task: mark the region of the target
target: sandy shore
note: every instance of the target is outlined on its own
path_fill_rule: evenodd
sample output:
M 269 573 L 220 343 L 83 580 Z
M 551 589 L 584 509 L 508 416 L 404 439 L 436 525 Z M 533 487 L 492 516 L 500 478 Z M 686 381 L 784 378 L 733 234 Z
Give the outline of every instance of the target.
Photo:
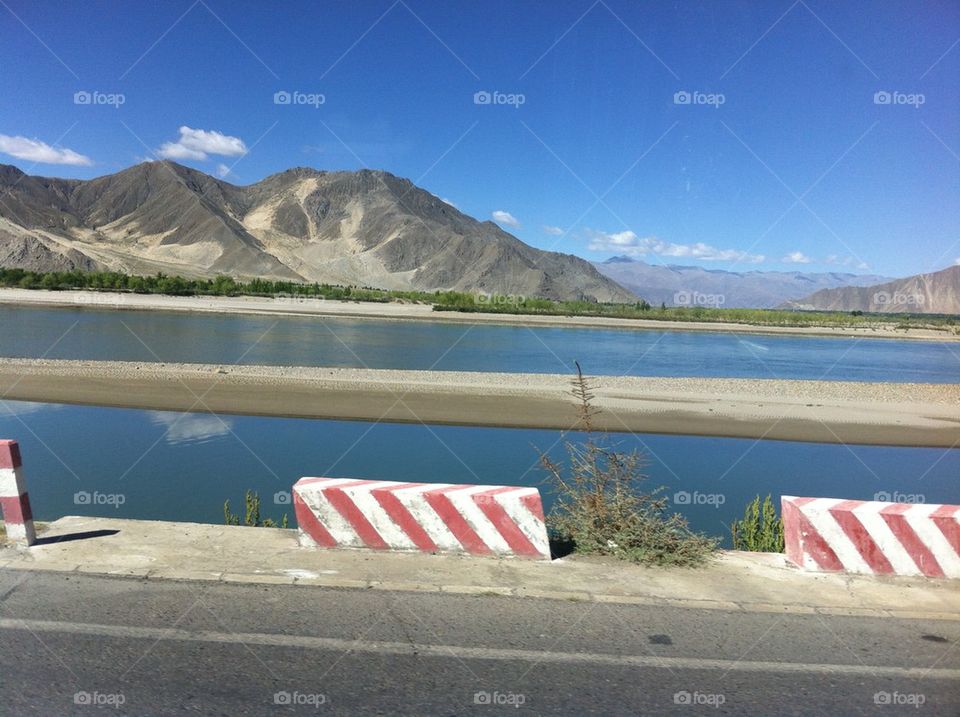
M 6 399 L 182 411 L 437 424 L 572 429 L 577 423 L 567 375 L 245 366 L 19 359 L 0 359 L 0 396 Z M 960 444 L 960 385 L 868 383 L 790 380 L 620 377 L 595 378 L 596 427 L 606 431 L 698 435 L 857 444 L 952 447 Z
M 78 291 L 50 291 L 0 288 L 0 304 L 45 306 L 86 307 L 101 309 L 178 311 L 235 314 L 309 316 L 360 319 L 420 321 L 430 322 L 584 328 L 614 328 L 619 329 L 724 332 L 783 335 L 832 336 L 851 336 L 867 338 L 890 338 L 960 342 L 960 336 L 949 332 L 925 329 L 896 330 L 891 326 L 864 328 L 790 327 L 750 325 L 731 323 L 692 322 L 590 317 L 531 316 L 433 311 L 431 306 L 415 304 L 329 301 L 320 299 L 241 297 L 183 297 Z

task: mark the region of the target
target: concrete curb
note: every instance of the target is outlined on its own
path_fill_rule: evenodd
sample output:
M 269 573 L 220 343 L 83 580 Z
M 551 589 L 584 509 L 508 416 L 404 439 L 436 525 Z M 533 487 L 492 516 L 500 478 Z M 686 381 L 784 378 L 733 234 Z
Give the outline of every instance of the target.
M 814 606 L 797 604 L 758 603 L 747 601 L 704 600 L 675 598 L 661 598 L 584 592 L 517 589 L 494 585 L 435 585 L 415 583 L 335 578 L 302 578 L 267 574 L 225 573 L 213 574 L 158 570 L 104 570 L 89 566 L 47 567 L 5 563 L 0 565 L 0 569 L 43 572 L 61 572 L 129 580 L 258 585 L 280 585 L 293 587 L 347 590 L 376 590 L 381 591 L 462 595 L 494 598 L 537 599 L 617 605 L 633 605 L 753 613 L 807 614 L 812 615 L 935 620 L 960 622 L 960 613 L 899 609 Z
M 645 568 L 627 563 L 580 558 L 546 561 L 352 550 L 320 551 L 298 548 L 294 530 L 94 518 L 66 517 L 51 524 L 37 545 L 30 548 L 0 548 L 0 569 L 63 572 L 127 579 L 370 590 L 511 598 L 534 598 L 614 605 L 643 605 L 677 608 L 793 614 L 841 615 L 960 621 L 960 585 L 951 580 L 805 573 L 789 565 L 783 555 L 729 551 L 704 569 Z M 71 541 L 53 542 L 55 536 L 72 537 Z M 76 540 L 77 536 L 97 533 L 101 536 Z

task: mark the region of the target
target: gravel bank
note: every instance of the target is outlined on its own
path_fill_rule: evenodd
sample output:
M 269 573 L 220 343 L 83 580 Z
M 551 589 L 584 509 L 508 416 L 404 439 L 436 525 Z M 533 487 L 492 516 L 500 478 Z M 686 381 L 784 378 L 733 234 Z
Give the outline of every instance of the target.
M 337 419 L 488 426 L 573 429 L 577 424 L 567 375 L 352 369 L 309 367 L 229 366 L 121 362 L 0 359 L 0 394 L 9 400 L 26 400 L 168 410 Z M 792 380 L 623 377 L 594 378 L 598 428 L 609 431 L 704 435 L 837 443 L 951 447 L 960 444 L 960 385 L 869 383 Z

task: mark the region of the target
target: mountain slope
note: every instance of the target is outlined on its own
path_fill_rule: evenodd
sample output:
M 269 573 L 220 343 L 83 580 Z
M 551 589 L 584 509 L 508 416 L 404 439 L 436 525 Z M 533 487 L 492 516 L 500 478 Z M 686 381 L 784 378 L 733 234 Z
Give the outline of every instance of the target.
M 897 313 L 960 314 L 960 264 L 936 272 L 916 275 L 867 287 L 850 287 L 822 290 L 795 301 L 787 302 L 783 308 L 811 309 Z
M 30 177 L 14 167 L 0 165 L 0 258 L 2 265 L 34 269 L 105 268 L 133 273 L 169 272 L 189 276 L 228 275 L 433 291 L 443 289 L 605 301 L 633 301 L 633 296 L 581 258 L 532 248 L 490 222 L 478 222 L 405 179 L 380 171 L 328 172 L 305 168 L 291 169 L 245 187 L 235 186 L 174 162 L 145 162 L 112 175 L 85 181 Z
M 733 272 L 721 270 L 710 270 L 695 266 L 653 265 L 627 257 L 615 257 L 595 265 L 599 271 L 653 304 L 680 305 L 717 305 L 729 308 L 773 308 L 789 300 L 805 296 L 820 289 L 851 285 L 864 286 L 886 281 L 889 277 L 832 272 L 822 273 L 760 271 Z

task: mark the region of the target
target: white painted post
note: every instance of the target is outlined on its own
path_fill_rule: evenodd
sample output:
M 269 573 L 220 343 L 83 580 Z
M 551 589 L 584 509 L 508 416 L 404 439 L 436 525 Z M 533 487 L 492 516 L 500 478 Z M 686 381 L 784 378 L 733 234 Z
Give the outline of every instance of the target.
M 36 542 L 36 535 L 29 500 L 22 473 L 22 464 L 18 443 L 13 440 L 0 440 L 0 507 L 8 539 L 28 547 Z

